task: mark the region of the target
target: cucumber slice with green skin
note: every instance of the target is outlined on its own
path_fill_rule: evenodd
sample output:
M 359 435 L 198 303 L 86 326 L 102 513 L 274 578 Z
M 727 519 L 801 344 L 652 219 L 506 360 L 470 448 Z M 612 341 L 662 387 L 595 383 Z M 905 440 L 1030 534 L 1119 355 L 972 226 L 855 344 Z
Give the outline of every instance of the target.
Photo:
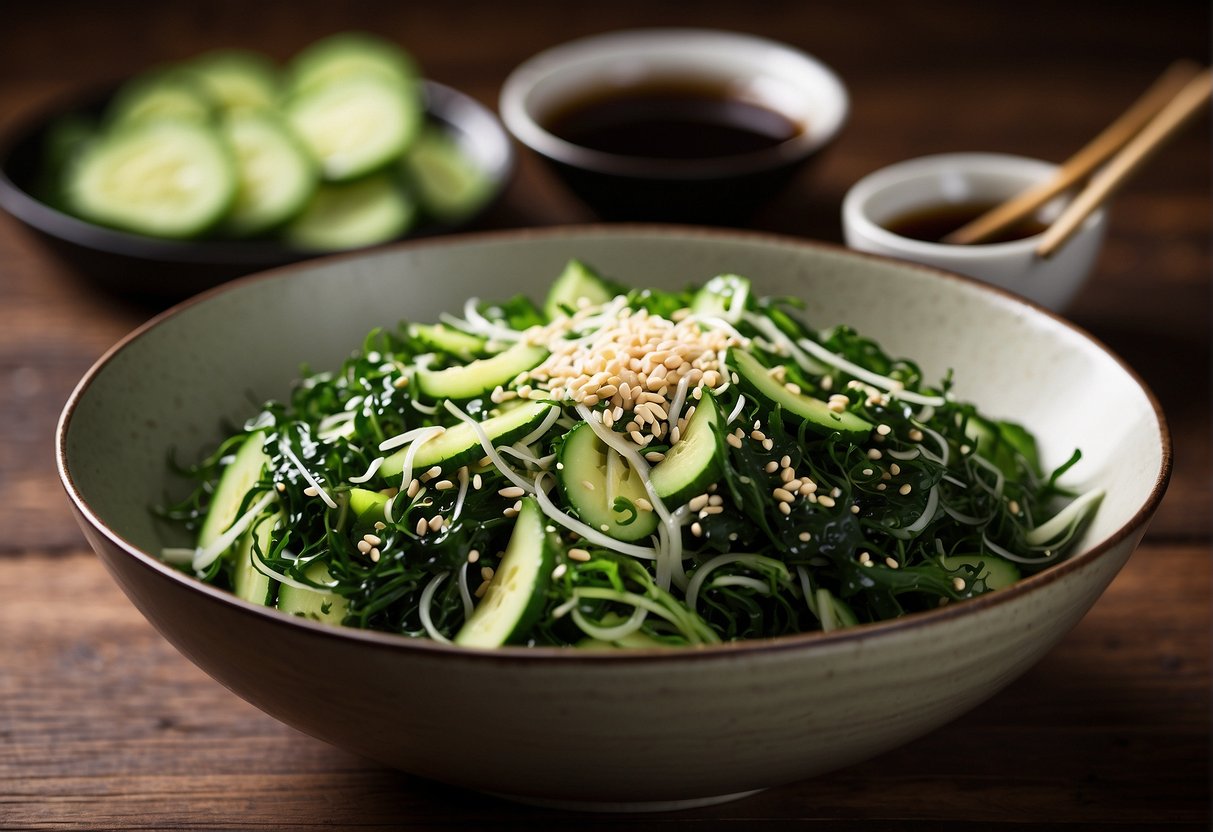
M 262 54 L 246 50 L 224 49 L 205 53 L 185 65 L 197 78 L 199 83 L 217 107 L 230 111 L 273 108 L 279 99 L 281 85 L 277 70 L 271 61 Z
M 252 491 L 264 473 L 269 460 L 263 449 L 264 435 L 260 431 L 249 435 L 236 452 L 233 459 L 223 471 L 209 504 L 207 516 L 199 532 L 196 546 L 204 549 L 222 535 L 240 516 L 240 510 L 247 494 Z
M 332 183 L 350 181 L 385 167 L 402 156 L 414 141 L 423 123 L 424 114 L 419 95 L 415 89 L 374 77 L 354 76 L 295 96 L 288 101 L 285 112 L 287 120 L 308 151 L 319 164 L 324 178 Z
M 232 149 L 238 175 L 238 186 L 235 200 L 224 222 L 224 230 L 236 236 L 249 236 L 259 234 L 282 224 L 303 210 L 318 185 L 318 171 L 316 165 L 282 121 L 270 112 L 250 112 L 232 113 L 221 122 L 221 132 Z
M 356 32 L 343 32 L 320 40 L 307 47 L 294 58 L 288 68 L 289 84 L 293 93 L 318 88 L 352 76 L 369 76 L 403 85 L 413 83 L 418 76 L 416 65 L 406 52 L 391 42 L 366 33 Z
M 646 489 L 639 473 L 622 456 L 602 442 L 588 423 L 582 421 L 568 432 L 560 449 L 557 478 L 567 501 L 582 521 L 617 540 L 628 542 L 644 539 L 654 533 L 659 523 L 659 518 L 655 511 L 643 511 L 634 506 L 639 499 L 647 499 Z M 615 504 L 619 497 L 631 502 L 633 508 L 616 509 Z
M 444 433 L 426 442 L 418 448 L 413 461 L 413 471 L 421 472 L 437 464 L 449 472 L 484 457 L 484 450 L 473 427 L 464 421 L 445 429 Z M 555 406 L 549 402 L 529 401 L 478 423 L 494 446 L 510 444 L 525 436 L 541 424 Z M 402 473 L 408 448 L 403 448 L 385 459 L 378 472 L 381 477 L 392 477 Z
M 574 259 L 568 262 L 549 290 L 544 306 L 544 311 L 549 320 L 567 314 L 567 310 L 576 310 L 583 298 L 593 305 L 598 305 L 610 302 L 618 293 L 598 273 L 578 260 Z
M 416 205 L 388 176 L 380 174 L 349 183 L 319 185 L 304 210 L 284 227 L 283 236 L 289 243 L 303 249 L 320 251 L 348 249 L 378 244 L 397 238 L 409 228 L 416 214 Z
M 656 493 L 671 507 L 681 506 L 694 497 L 705 492 L 710 484 L 719 480 L 723 473 L 726 454 L 722 428 L 723 419 L 711 393 L 702 397 L 686 426 L 685 432 L 672 447 L 663 460 L 652 468 L 651 483 Z
M 490 190 L 491 181 L 482 169 L 441 129 L 432 126 L 424 128 L 402 161 L 404 174 L 414 187 L 422 209 L 435 218 L 444 221 L 454 221 L 470 215 L 481 206 Z
M 222 220 L 236 196 L 237 179 L 229 150 L 211 127 L 184 121 L 149 120 L 118 128 L 88 146 L 67 174 L 66 195 L 72 211 L 88 221 L 146 235 L 170 238 L 189 238 L 202 234 Z
M 419 339 L 430 348 L 469 361 L 486 351 L 486 339 L 472 335 L 442 324 L 430 325 L 414 324 L 409 326 L 409 334 Z
M 443 399 L 464 400 L 479 397 L 489 393 L 497 387 L 507 385 L 520 374 L 536 367 L 548 357 L 549 353 L 544 347 L 519 342 L 494 356 L 439 370 L 419 369 L 416 376 L 419 392 L 433 399 Z
M 820 435 L 829 435 L 837 431 L 847 440 L 857 442 L 866 440 L 874 426 L 869 422 L 850 412 L 837 413 L 830 410 L 825 402 L 807 395 L 794 393 L 770 376 L 766 367 L 750 354 L 738 349 L 730 349 L 726 356 L 726 365 L 738 374 L 741 387 L 769 404 L 781 406 L 784 419 L 790 424 L 798 425 L 803 422 L 811 430 Z
M 745 306 L 751 292 L 751 285 L 749 279 L 736 275 L 729 274 L 714 277 L 696 292 L 690 307 L 692 313 L 704 316 L 718 317 L 732 324 L 738 323 L 745 310 Z
M 131 124 L 152 120 L 166 119 L 206 124 L 213 120 L 216 110 L 215 104 L 198 77 L 188 70 L 166 69 L 142 74 L 123 85 L 115 94 L 106 111 L 107 118 L 114 126 Z
M 271 532 L 280 519 L 280 515 L 276 513 L 260 518 L 246 534 L 242 536 L 235 549 L 232 576 L 234 593 L 241 599 L 264 606 L 272 606 L 275 599 L 278 582 L 268 576 L 254 565 L 254 539 L 263 555 L 269 551 L 271 544 Z
M 491 648 L 524 642 L 531 628 L 542 614 L 551 573 L 556 561 L 556 544 L 546 529 L 547 520 L 533 497 L 525 497 L 516 520 L 506 551 L 481 600 L 454 638 L 454 643 L 468 647 Z
M 283 584 L 279 590 L 277 608 L 283 612 L 327 624 L 340 625 L 348 610 L 348 601 L 342 596 L 322 590 L 299 587 Z M 331 576 L 325 564 L 317 562 L 306 569 L 304 574 L 309 580 L 322 583 L 331 581 Z
M 383 519 L 383 508 L 389 497 L 376 491 L 359 488 L 352 488 L 349 492 L 349 505 L 350 509 L 360 521 L 371 519 Z
M 982 567 L 976 579 L 984 580 L 988 590 L 998 590 L 1003 589 L 1019 581 L 1021 577 L 1020 569 L 1012 562 L 998 556 L 969 554 L 954 554 L 940 557 L 940 563 L 945 569 L 955 570 L 962 566 Z

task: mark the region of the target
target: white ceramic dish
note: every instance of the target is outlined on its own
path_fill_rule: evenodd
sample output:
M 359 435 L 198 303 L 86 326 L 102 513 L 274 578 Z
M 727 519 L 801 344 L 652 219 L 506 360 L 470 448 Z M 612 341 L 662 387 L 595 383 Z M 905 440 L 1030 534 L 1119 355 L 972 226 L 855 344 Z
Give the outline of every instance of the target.
M 1170 441 L 1155 401 L 1130 370 L 1091 338 L 1045 311 L 974 282 L 921 267 L 784 238 L 682 229 L 616 226 L 491 235 L 422 243 L 283 269 L 227 285 L 171 310 L 125 339 L 90 370 L 66 405 L 56 440 L 60 475 L 84 532 L 119 585 L 168 640 L 226 687 L 280 720 L 343 748 L 420 775 L 521 800 L 594 809 L 659 809 L 708 803 L 850 765 L 909 741 L 951 720 L 1010 683 L 1056 644 L 1092 605 L 1129 556 L 1161 498 L 1170 470 Z M 335 367 L 371 327 L 457 310 L 469 295 L 540 293 L 571 255 L 636 285 L 677 286 L 721 272 L 746 273 L 762 293 L 804 296 L 815 323 L 848 322 L 878 337 L 891 352 L 917 357 L 928 376 L 955 367 L 958 395 L 977 401 L 992 415 L 1019 420 L 1041 434 L 1045 463 L 1057 464 L 1080 444 L 1085 456 L 1070 478 L 1077 487 L 1103 486 L 1108 493 L 1076 557 L 1003 591 L 903 619 L 843 630 L 689 650 L 592 654 L 571 650 L 513 648 L 484 652 L 378 633 L 325 627 L 252 605 L 167 567 L 151 554 L 170 544 L 147 508 L 181 485 L 165 469 L 166 448 L 193 459 L 220 436 L 221 422 L 247 418 L 251 401 L 285 394 L 300 365 Z
M 1022 157 L 988 153 L 948 153 L 918 158 L 886 167 L 859 180 L 844 198 L 842 213 L 846 244 L 858 250 L 896 257 L 959 272 L 1019 294 L 1056 311 L 1064 310 L 1085 282 L 1099 253 L 1106 226 L 1105 209 L 1097 210 L 1066 245 L 1048 260 L 1034 255 L 1040 235 L 1003 243 L 963 246 L 924 242 L 889 232 L 885 224 L 912 211 L 943 205 L 1002 201 L 1050 177 L 1057 169 L 1050 163 Z M 1042 207 L 1037 215 L 1047 224 L 1059 214 L 1065 199 L 1060 197 Z

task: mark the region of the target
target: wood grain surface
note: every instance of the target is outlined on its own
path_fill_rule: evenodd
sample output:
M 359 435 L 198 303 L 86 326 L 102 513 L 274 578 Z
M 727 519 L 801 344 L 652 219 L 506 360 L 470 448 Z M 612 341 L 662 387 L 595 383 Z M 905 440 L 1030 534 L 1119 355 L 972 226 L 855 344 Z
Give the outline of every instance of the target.
M 1092 279 L 1067 315 L 1126 359 L 1160 398 L 1174 437 L 1175 465 L 1171 487 L 1141 549 L 1080 626 L 1040 664 L 996 698 L 930 736 L 860 766 L 714 808 L 625 819 L 544 811 L 459 791 L 371 764 L 284 727 L 233 696 L 186 661 L 151 629 L 103 572 L 72 521 L 54 470 L 51 442 L 56 418 L 75 381 L 106 348 L 157 310 L 150 305 L 104 293 L 55 258 L 13 218 L 0 214 L 0 812 L 0 829 L 257 829 L 323 828 L 566 829 L 665 828 L 919 830 L 1207 830 L 1210 819 L 1210 437 L 1210 144 L 1205 116 L 1165 148 L 1114 200 L 1107 241 Z M 839 204 L 849 184 L 878 167 L 913 156 L 955 150 L 1001 151 L 1061 161 L 1111 121 L 1176 57 L 1209 63 L 1209 7 L 1198 2 L 973 4 L 967 3 L 557 3 L 185 2 L 25 2 L 6 10 L 0 30 L 0 133 L 67 91 L 220 46 L 254 46 L 282 59 L 322 34 L 349 28 L 374 30 L 411 48 L 429 76 L 492 104 L 509 69 L 541 48 L 596 31 L 650 25 L 700 25 L 761 33 L 809 50 L 839 70 L 853 96 L 850 120 L 837 145 L 756 218 L 753 227 L 840 242 Z M 487 229 L 572 223 L 593 218 L 525 153 L 505 199 L 481 224 Z

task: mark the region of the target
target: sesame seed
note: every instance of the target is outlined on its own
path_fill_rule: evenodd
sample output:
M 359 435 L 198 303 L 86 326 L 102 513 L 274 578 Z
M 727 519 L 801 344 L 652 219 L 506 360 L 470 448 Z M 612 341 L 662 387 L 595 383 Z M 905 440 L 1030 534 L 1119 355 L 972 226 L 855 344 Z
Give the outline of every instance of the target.
M 693 536 L 697 538 L 702 537 L 702 528 L 699 522 L 695 522 L 691 524 L 690 530 Z
M 779 461 L 778 465 L 783 468 L 789 468 L 791 465 L 791 459 L 789 455 L 783 455 Z
M 705 494 L 701 494 L 689 500 L 688 507 L 691 512 L 697 512 L 704 508 L 708 503 L 709 495 Z
M 483 581 L 477 588 L 474 593 L 475 597 L 481 598 L 485 595 L 490 584 L 491 583 L 487 581 Z
M 865 565 L 869 565 L 871 562 L 870 554 L 865 551 L 859 553 L 858 558 L 859 563 Z
M 561 563 L 551 572 L 551 580 L 560 580 L 567 572 L 567 563 Z
M 738 439 L 736 435 L 731 433 L 726 436 L 726 440 L 728 444 L 735 448 L 739 449 L 742 447 L 742 443 L 740 439 Z
M 280 492 L 285 492 L 286 488 L 285 484 L 282 482 L 277 482 L 275 488 Z
M 418 522 L 417 522 L 415 531 L 418 536 L 425 536 L 428 531 L 428 525 L 425 518 L 419 518 Z
M 374 528 L 379 531 L 386 529 L 386 524 L 381 521 L 376 521 L 374 524 Z
M 922 431 L 916 428 L 912 428 L 908 433 L 909 439 L 914 442 L 919 442 L 923 439 L 923 435 Z
M 954 588 L 958 591 L 963 591 L 967 585 L 964 579 L 960 577 L 955 577 L 952 582 Z
M 372 534 L 367 534 L 363 536 L 363 540 L 373 546 L 378 546 L 382 544 L 382 540 L 379 536 Z
M 912 487 L 909 483 L 905 483 L 898 490 L 901 495 L 907 495 L 912 491 Z
M 760 442 L 763 448 L 768 451 L 772 450 L 774 444 L 772 439 L 768 438 Z
M 309 486 L 303 489 L 303 493 L 307 496 L 311 496 L 313 497 L 318 496 L 319 492 L 317 488 L 313 486 Z
M 493 578 L 495 571 L 492 567 L 488 566 L 481 567 L 480 573 L 482 580 L 489 581 Z
M 790 515 L 791 511 L 791 507 L 789 503 L 785 502 L 778 502 L 778 507 L 779 511 L 785 515 Z
M 819 504 L 828 508 L 833 507 L 836 505 L 835 499 L 827 495 L 818 495 L 817 501 Z
M 751 431 L 750 436 L 753 440 L 762 442 L 761 441 L 766 439 L 766 435 L 760 430 L 755 429 Z
M 723 513 L 724 509 L 722 505 L 710 505 L 701 510 L 701 516 L 705 516 Z
M 1016 515 L 1020 513 L 1020 506 L 1017 501 L 1011 500 L 1008 504 L 1008 509 L 1011 513 Z
M 518 486 L 509 486 L 498 490 L 499 495 L 506 498 L 518 498 L 524 495 L 524 489 Z
M 474 490 L 479 490 L 482 486 L 483 482 L 482 478 L 480 474 L 475 474 L 472 478 L 472 485 Z
M 711 506 L 721 506 L 724 502 L 724 498 L 719 495 L 713 494 L 708 497 L 708 504 Z
M 472 565 L 478 561 L 480 556 L 480 552 L 475 549 L 470 549 L 467 554 L 467 562 Z
M 892 431 L 890 426 L 884 423 L 877 425 L 876 432 L 878 435 L 885 436 L 889 435 Z
M 782 488 L 775 488 L 772 493 L 776 499 L 784 503 L 790 503 L 794 501 L 794 495 Z
M 790 483 L 795 477 L 795 472 L 792 468 L 784 467 L 780 474 L 780 479 L 785 483 Z
M 651 463 L 657 463 L 663 461 L 665 458 L 665 454 L 657 451 L 651 451 L 644 455 L 645 459 Z
M 900 466 L 896 463 L 892 463 L 889 467 L 889 473 L 895 476 L 900 474 L 901 470 Z
M 858 504 L 853 504 L 849 507 L 852 514 L 857 514 L 860 512 L 860 508 Z
M 768 462 L 764 468 L 767 473 L 773 473 L 779 469 L 779 463 L 773 460 Z
M 416 496 L 421 487 L 420 481 L 416 479 L 412 479 L 410 482 L 406 491 L 406 495 L 411 499 Z
M 635 504 L 641 511 L 650 512 L 654 510 L 653 506 L 646 498 L 639 498 L 635 500 Z
M 438 481 L 435 485 L 435 488 L 440 491 L 449 489 L 454 488 L 455 484 L 451 480 L 446 479 Z
M 876 489 L 876 490 L 881 491 L 885 491 L 887 487 L 885 483 L 881 483 L 877 484 Z
M 970 446 L 966 444 L 963 444 L 958 447 L 961 454 L 968 454 L 972 450 Z
M 436 515 L 428 521 L 428 526 L 431 531 L 437 532 L 444 526 L 445 518 L 441 515 Z
M 895 569 L 899 568 L 899 563 L 894 558 L 890 557 L 886 557 L 885 562 L 886 566 L 891 569 Z
M 369 555 L 371 561 L 376 563 L 380 560 L 381 556 L 381 551 L 377 548 L 372 548 Z
M 396 389 L 402 389 L 409 384 L 409 377 L 406 375 L 402 375 L 394 380 L 393 385 Z
M 372 547 L 370 543 L 365 540 L 361 540 L 356 544 L 357 550 L 363 554 L 367 554 L 371 551 Z
M 879 449 L 873 448 L 869 450 L 867 455 L 869 459 L 874 460 L 878 460 L 882 458 L 882 453 Z
M 803 531 L 798 534 L 798 539 L 803 542 L 808 542 L 811 538 L 811 533 L 807 531 Z
M 502 513 L 504 517 L 511 518 L 515 517 L 519 512 L 511 506 L 504 509 Z
M 798 490 L 804 495 L 815 493 L 818 489 L 817 484 L 811 480 L 805 480 L 804 482 Z
M 572 560 L 582 562 L 588 562 L 591 558 L 589 551 L 581 548 L 572 548 L 568 550 L 568 557 Z
M 786 390 L 794 395 L 798 395 L 802 392 L 800 387 L 796 383 L 789 382 L 784 385 Z

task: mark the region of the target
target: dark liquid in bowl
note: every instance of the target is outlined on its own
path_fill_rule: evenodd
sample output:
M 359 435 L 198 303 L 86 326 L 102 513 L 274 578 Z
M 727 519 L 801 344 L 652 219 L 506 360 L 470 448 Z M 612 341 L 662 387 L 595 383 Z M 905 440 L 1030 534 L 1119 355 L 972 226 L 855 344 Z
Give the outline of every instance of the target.
M 883 224 L 886 229 L 900 236 L 928 242 L 941 242 L 944 237 L 994 208 L 999 203 L 989 202 L 942 203 L 896 216 Z M 1023 239 L 1042 233 L 1048 226 L 1035 217 L 1030 216 L 984 241 L 986 243 L 999 243 Z
M 668 159 L 707 159 L 733 156 L 771 149 L 802 133 L 805 128 L 786 115 L 756 103 L 740 99 L 726 87 L 689 82 L 655 81 L 641 85 L 594 90 L 561 106 L 545 119 L 545 127 L 558 137 L 585 148 L 625 156 Z

